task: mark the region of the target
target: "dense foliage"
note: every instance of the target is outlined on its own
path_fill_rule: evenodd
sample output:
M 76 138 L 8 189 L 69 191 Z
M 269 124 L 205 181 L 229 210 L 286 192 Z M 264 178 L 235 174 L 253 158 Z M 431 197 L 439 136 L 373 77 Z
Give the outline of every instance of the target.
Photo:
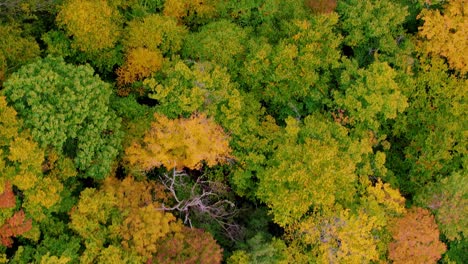
M 412 0 L 6 0 L 0 2 L 0 263 L 325 263 L 465 263 L 468 258 L 468 189 L 467 168 L 468 21 L 465 0 L 434 1 Z

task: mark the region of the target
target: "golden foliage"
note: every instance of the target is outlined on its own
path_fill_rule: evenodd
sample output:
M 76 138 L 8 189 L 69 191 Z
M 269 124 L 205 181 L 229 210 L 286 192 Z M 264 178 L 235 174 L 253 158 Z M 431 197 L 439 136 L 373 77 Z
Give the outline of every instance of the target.
M 154 51 L 144 48 L 137 48 L 129 51 L 127 55 L 125 64 L 121 68 L 117 69 L 117 81 L 120 86 L 130 84 L 138 80 L 148 77 L 153 73 L 161 69 L 163 61 L 162 54 L 158 51 Z
M 419 43 L 419 49 L 424 53 L 434 55 L 438 55 L 446 58 L 450 67 L 464 74 L 468 73 L 468 20 L 466 16 L 466 0 L 448 0 L 442 15 L 439 9 L 424 9 L 418 17 L 424 20 L 423 26 L 419 28 L 419 35 L 423 38 Z
M 391 229 L 394 242 L 389 244 L 389 258 L 396 264 L 402 263 L 409 264 L 425 264 L 436 263 L 441 256 L 446 250 L 446 245 L 439 241 L 439 231 L 433 216 L 428 210 L 420 208 L 413 208 L 402 218 L 397 220 Z
M 69 36 L 73 36 L 73 43 L 72 45 L 81 51 L 87 52 L 91 52 L 113 47 L 119 36 L 120 32 L 119 20 L 120 18 L 117 10 L 109 6 L 106 0 L 69 0 L 61 7 L 57 17 L 57 24 L 66 28 Z
M 213 166 L 219 163 L 224 163 L 231 157 L 228 137 L 220 126 L 215 123 L 211 118 L 207 118 L 204 114 L 200 114 L 192 115 L 189 119 L 182 118 L 174 120 L 170 120 L 163 115 L 155 114 L 155 122 L 153 122 L 150 130 L 146 134 L 142 142 L 136 142 L 126 150 L 126 159 L 132 166 L 136 166 L 141 169 L 147 171 L 157 167 L 163 166 L 169 169 L 175 169 L 180 170 L 185 167 L 191 169 L 200 169 L 203 161 L 209 166 Z
M 133 20 L 129 22 L 125 39 L 123 43 L 126 49 L 133 49 L 141 47 L 153 51 L 158 52 L 160 51 L 165 54 L 170 52 L 174 53 L 180 50 L 182 46 L 184 38 L 188 32 L 184 26 L 178 25 L 176 19 L 155 14 L 147 15 L 143 20 Z
M 180 20 L 194 14 L 199 17 L 204 18 L 213 17 L 216 13 L 216 5 L 215 7 L 216 1 L 214 0 L 166 0 L 164 5 L 163 14 L 166 16 L 174 17 Z
M 113 177 L 109 177 L 104 180 L 101 190 L 91 189 L 86 189 L 81 193 L 80 200 L 71 213 L 71 228 L 86 240 L 86 249 L 83 255 L 83 261 L 93 262 L 97 258 L 109 259 L 110 256 L 103 256 L 101 251 L 119 252 L 121 246 L 126 253 L 122 255 L 137 254 L 146 258 L 151 257 L 158 249 L 158 241 L 168 235 L 180 232 L 182 225 L 172 214 L 159 210 L 161 206 L 160 201 L 166 199 L 161 186 L 149 181 L 135 181 L 131 176 L 121 181 Z M 116 241 L 112 248 L 104 249 L 105 243 L 110 240 Z

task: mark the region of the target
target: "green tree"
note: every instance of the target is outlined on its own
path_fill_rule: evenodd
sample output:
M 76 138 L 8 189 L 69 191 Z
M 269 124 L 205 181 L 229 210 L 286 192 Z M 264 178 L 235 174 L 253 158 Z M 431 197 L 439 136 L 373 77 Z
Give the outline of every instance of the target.
M 462 171 L 456 171 L 441 180 L 428 185 L 420 192 L 417 195 L 415 199 L 418 204 L 428 208 L 434 212 L 436 220 L 440 230 L 449 241 L 457 240 L 461 240 L 468 237 L 468 219 L 464 216 L 468 214 L 468 183 L 464 180 L 466 177 L 466 173 Z
M 389 169 L 400 172 L 395 176 L 400 178 L 398 187 L 406 194 L 415 194 L 427 184 L 448 176 L 453 172 L 465 167 L 467 148 L 464 131 L 467 123 L 467 118 L 464 114 L 467 110 L 466 96 L 468 84 L 468 80 L 458 78 L 450 74 L 447 66 L 441 58 L 421 58 L 419 66 L 413 80 L 413 84 L 405 92 L 408 96 L 408 107 L 405 114 L 398 116 L 392 130 L 392 143 L 395 148 L 388 152 Z
M 360 65 L 366 65 L 378 57 L 386 61 L 392 60 L 392 57 L 403 48 L 406 40 L 403 24 L 408 13 L 406 7 L 401 5 L 395 1 L 386 0 L 382 1 L 378 0 L 347 0 L 345 1 L 339 1 L 336 10 L 340 16 L 340 27 L 344 36 L 343 44 L 352 48 L 353 52 L 353 57 L 357 59 Z
M 103 179 L 107 175 L 120 147 L 119 121 L 108 105 L 110 93 L 109 85 L 100 80 L 89 66 L 74 66 L 66 63 L 60 58 L 48 57 L 23 67 L 6 82 L 3 92 L 9 101 L 18 112 L 20 117 L 24 118 L 24 126 L 29 128 L 34 139 L 43 147 L 53 147 L 57 152 L 74 159 L 75 166 L 81 171 L 83 176 Z
M 408 106 L 407 99 L 403 94 L 396 80 L 397 76 L 396 72 L 386 62 L 376 62 L 369 65 L 366 69 L 358 68 L 355 61 L 347 61 L 343 64 L 346 65 L 346 69 L 342 72 L 340 80 L 340 91 L 336 91 L 334 94 L 335 103 L 339 109 L 345 110 L 349 118 L 348 123 L 358 129 L 372 130 L 378 132 L 380 127 L 389 119 L 396 119 L 398 114 L 403 112 Z
M 281 23 L 282 27 L 279 31 L 285 32 L 285 36 L 275 46 L 263 38 L 253 40 L 248 43 L 249 50 L 242 68 L 239 81 L 243 88 L 252 92 L 256 99 L 264 101 L 269 112 L 275 115 L 278 119 L 283 120 L 288 116 L 293 116 L 301 118 L 315 111 L 322 109 L 329 98 L 329 93 L 333 85 L 330 81 L 334 78 L 332 72 L 338 67 L 341 54 L 338 48 L 341 43 L 341 37 L 334 32 L 338 19 L 336 13 L 328 16 L 315 16 L 309 19 L 286 20 Z
M 211 61 L 219 65 L 227 67 L 230 71 L 230 75 L 234 75 L 238 70 L 238 65 L 246 51 L 245 44 L 248 38 L 246 30 L 226 20 L 219 20 L 202 26 L 198 32 L 189 35 L 184 43 L 184 47 L 182 53 L 184 57 L 199 61 Z

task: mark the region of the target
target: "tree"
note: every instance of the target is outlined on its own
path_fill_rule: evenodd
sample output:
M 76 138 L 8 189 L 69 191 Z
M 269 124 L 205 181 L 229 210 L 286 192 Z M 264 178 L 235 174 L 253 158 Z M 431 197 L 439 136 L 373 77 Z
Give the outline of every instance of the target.
M 32 220 L 30 219 L 26 220 L 24 211 L 18 211 L 1 226 L 0 227 L 0 244 L 5 246 L 12 247 L 13 241 L 11 237 L 20 235 L 28 231 L 32 228 Z
M 266 114 L 266 110 L 260 103 L 254 94 L 240 90 L 238 84 L 233 81 L 226 68 L 209 62 L 182 61 L 176 60 L 166 64 L 160 73 L 144 81 L 144 85 L 151 91 L 149 97 L 157 100 L 159 104 L 155 107 L 158 113 L 162 113 L 171 118 L 183 116 L 187 117 L 196 112 L 202 112 L 213 118 L 230 136 L 233 153 L 237 160 L 232 179 L 232 183 L 238 194 L 246 195 L 253 197 L 258 182 L 255 177 L 257 170 L 261 169 L 266 161 L 267 154 L 275 148 L 274 135 L 280 131 L 278 126 L 273 118 Z
M 108 48 L 112 48 L 117 41 L 120 35 L 120 17 L 117 10 L 108 5 L 107 1 L 77 0 L 69 0 L 62 5 L 57 16 L 57 24 L 65 28 L 69 37 L 73 36 L 72 46 L 78 50 L 85 52 L 94 52 Z
M 161 69 L 163 61 L 161 53 L 154 51 L 149 50 L 145 48 L 135 48 L 137 49 L 130 50 L 127 54 L 125 64 L 116 71 L 117 75 L 117 82 L 120 86 L 127 85 L 150 76 L 155 72 Z
M 163 15 L 176 18 L 180 22 L 182 22 L 187 25 L 197 25 L 202 23 L 216 16 L 217 12 L 216 5 L 220 0 L 168 0 L 164 2 Z
M 468 73 L 468 55 L 466 51 L 468 48 L 468 41 L 466 37 L 468 25 L 468 21 L 465 13 L 464 0 L 447 1 L 442 10 L 436 9 L 425 9 L 419 14 L 418 18 L 424 20 L 424 24 L 419 28 L 418 34 L 420 38 L 418 45 L 420 52 L 434 56 L 441 56 L 447 59 L 449 66 L 462 74 Z
M 144 181 L 139 182 L 130 177 L 121 181 L 113 177 L 107 177 L 100 189 L 87 188 L 81 193 L 79 202 L 71 213 L 70 227 L 81 236 L 85 243 L 86 248 L 80 260 L 86 263 L 93 263 L 98 259 L 113 259 L 108 255 L 112 252 L 116 253 L 115 258 L 122 258 L 118 261 L 126 260 L 134 263 L 141 263 L 149 258 L 159 250 L 158 241 L 172 234 L 180 233 L 182 226 L 173 215 L 162 210 L 160 201 L 165 197 L 161 187 L 152 182 Z
M 468 184 L 464 179 L 466 176 L 463 171 L 455 171 L 450 175 L 437 182 L 427 185 L 422 191 L 418 193 L 415 199 L 420 205 L 429 208 L 435 215 L 436 220 L 440 230 L 449 241 L 460 240 L 466 239 L 468 236 L 468 219 L 464 216 L 468 214 L 468 199 L 466 195 L 468 192 Z
M 183 264 L 197 263 L 204 264 L 219 264 L 222 260 L 222 253 L 223 249 L 219 246 L 210 234 L 200 229 L 184 227 L 180 234 L 175 234 L 160 242 L 160 249 L 156 255 L 148 262 L 155 263 L 167 264 L 171 263 L 176 264 L 180 263 Z
M 379 228 L 376 224 L 376 217 L 370 216 L 363 212 L 353 213 L 348 210 L 339 210 L 337 207 L 338 211 L 330 215 L 316 216 L 309 217 L 299 224 L 297 231 L 299 238 L 295 238 L 306 245 L 312 245 L 312 252 L 307 252 L 306 248 L 302 249 L 307 253 L 315 256 L 315 263 L 368 263 L 374 261 L 378 261 L 379 257 L 377 245 L 379 241 L 379 237 L 373 234 Z
M 160 52 L 165 55 L 172 55 L 177 53 L 182 48 L 185 38 L 188 33 L 186 27 L 177 23 L 177 20 L 171 17 L 167 17 L 156 14 L 153 14 L 146 16 L 142 19 L 137 19 L 131 20 L 126 28 L 126 33 L 123 42 L 126 50 L 129 50 L 139 48 L 145 48 L 151 51 Z
M 341 36 L 334 32 L 339 19 L 335 13 L 327 16 L 314 16 L 309 19 L 302 19 L 286 20 L 281 23 L 281 28 L 277 30 L 285 35 L 277 41 L 278 43 L 261 38 L 250 41 L 247 45 L 249 49 L 238 80 L 244 89 L 250 90 L 256 98 L 265 102 L 267 110 L 279 120 L 283 121 L 288 116 L 294 116 L 300 118 L 319 110 L 329 99 L 330 90 L 333 86 L 332 82 L 333 76 L 332 72 L 337 69 L 339 60 L 341 56 L 338 48 L 342 40 Z
M 406 45 L 403 45 L 406 38 L 404 33 L 403 24 L 408 13 L 407 8 L 394 1 L 366 0 L 367 1 L 355 0 L 348 0 L 344 1 L 339 1 L 336 10 L 340 16 L 340 27 L 343 33 L 344 37 L 343 43 L 353 49 L 353 57 L 359 61 L 359 65 L 364 66 L 373 61 L 377 57 L 386 61 L 394 59 L 394 56 Z
M 283 137 L 278 145 L 280 146 L 271 157 L 265 169 L 261 171 L 258 177 L 260 181 L 256 196 L 267 204 L 272 211 L 276 223 L 284 227 L 296 223 L 311 210 L 327 211 L 333 209 L 336 203 L 347 203 L 351 201 L 355 191 L 354 184 L 357 178 L 354 173 L 356 165 L 351 156 L 347 151 L 346 130 L 342 127 L 326 120 L 318 115 L 306 117 L 304 127 L 300 126 L 297 120 L 290 118 L 286 120 L 287 125 L 284 131 Z
M 33 59 L 39 56 L 40 51 L 37 42 L 32 37 L 28 36 L 25 37 L 23 32 L 18 25 L 0 25 L 0 34 L 2 37 L 0 40 L 0 88 L 7 76 L 16 70 L 21 66 L 29 62 Z
M 189 35 L 184 43 L 182 53 L 185 58 L 187 58 L 198 61 L 211 61 L 219 65 L 224 66 L 230 69 L 230 74 L 234 76 L 235 72 L 239 70 L 237 64 L 241 61 L 240 58 L 245 55 L 246 48 L 244 46 L 247 40 L 247 31 L 227 20 L 220 20 L 208 24 L 201 27 L 199 32 Z
M 335 0 L 307 0 L 306 3 L 306 4 L 313 12 L 318 13 L 328 13 L 333 12 L 337 5 L 337 1 Z
M 146 171 L 162 166 L 169 170 L 173 169 L 180 170 L 184 168 L 195 169 L 200 169 L 204 162 L 210 167 L 220 163 L 226 163 L 229 158 L 231 158 L 228 138 L 221 127 L 216 124 L 212 119 L 207 118 L 205 114 L 194 115 L 187 119 L 182 119 L 170 120 L 163 115 L 155 114 L 155 120 L 152 124 L 150 131 L 148 131 L 141 142 L 136 142 L 126 150 L 126 159 L 131 165 Z
M 468 148 L 463 131 L 463 127 L 467 119 L 463 113 L 467 111 L 466 94 L 468 82 L 466 79 L 461 79 L 449 73 L 448 67 L 440 57 L 421 58 L 412 86 L 408 87 L 405 93 L 408 97 L 408 106 L 404 115 L 400 115 L 396 118 L 392 130 L 392 151 L 388 151 L 389 169 L 402 172 L 396 176 L 402 179 L 398 181 L 399 188 L 406 194 L 416 194 L 426 185 L 438 181 L 463 167 L 466 161 L 464 161 Z
M 349 117 L 349 124 L 361 129 L 370 130 L 377 132 L 382 125 L 388 120 L 397 118 L 397 115 L 405 110 L 408 106 L 407 99 L 403 94 L 398 84 L 395 80 L 397 77 L 396 71 L 391 68 L 386 62 L 376 62 L 369 65 L 367 69 L 359 69 L 355 61 L 343 63 L 349 68 L 342 72 L 340 83 L 340 89 L 342 92 L 336 91 L 334 94 L 335 102 L 339 108 L 347 112 Z
M 200 221 L 212 223 L 220 227 L 224 235 L 234 241 L 239 235 L 240 226 L 234 222 L 234 218 L 237 214 L 237 209 L 235 203 L 223 197 L 222 193 L 228 188 L 222 184 L 224 183 L 207 180 L 205 176 L 200 176 L 193 182 L 187 174 L 174 171 L 170 174 L 166 173 L 160 177 L 161 182 L 165 189 L 169 194 L 171 200 L 168 204 L 162 203 L 162 210 L 171 212 L 172 211 L 178 213 L 180 217 L 184 219 L 184 224 L 188 225 L 192 228 L 192 220 L 198 218 Z
M 3 92 L 8 100 L 19 113 L 20 117 L 25 118 L 24 126 L 29 128 L 34 139 L 43 147 L 52 147 L 59 153 L 74 159 L 75 166 L 83 172 L 83 176 L 98 178 L 104 178 L 108 173 L 119 148 L 120 142 L 119 121 L 108 105 L 110 93 L 109 85 L 100 80 L 89 66 L 74 66 L 66 63 L 60 58 L 48 57 L 23 67 L 6 82 Z
M 394 241 L 389 244 L 389 258 L 395 263 L 436 263 L 437 261 L 446 250 L 446 245 L 439 241 L 439 231 L 435 222 L 434 218 L 429 211 L 421 208 L 413 208 L 402 218 L 396 220 L 394 225 L 391 230 Z

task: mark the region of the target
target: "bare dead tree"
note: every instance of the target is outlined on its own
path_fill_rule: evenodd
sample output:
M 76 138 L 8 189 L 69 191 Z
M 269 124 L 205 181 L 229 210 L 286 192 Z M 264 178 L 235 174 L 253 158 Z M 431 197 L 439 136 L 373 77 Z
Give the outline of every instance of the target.
M 176 211 L 180 213 L 184 219 L 184 223 L 192 227 L 192 220 L 191 218 L 193 214 L 203 214 L 216 222 L 223 229 L 225 233 L 230 239 L 235 240 L 239 235 L 241 227 L 231 220 L 237 215 L 238 211 L 234 203 L 226 199 L 221 198 L 220 194 L 226 187 L 221 183 L 205 180 L 203 176 L 198 177 L 194 183 L 190 181 L 189 176 L 185 173 L 174 169 L 172 173 L 160 175 L 160 179 L 165 188 L 168 190 L 175 202 L 175 205 L 169 207 L 162 203 L 160 210 L 169 211 Z

